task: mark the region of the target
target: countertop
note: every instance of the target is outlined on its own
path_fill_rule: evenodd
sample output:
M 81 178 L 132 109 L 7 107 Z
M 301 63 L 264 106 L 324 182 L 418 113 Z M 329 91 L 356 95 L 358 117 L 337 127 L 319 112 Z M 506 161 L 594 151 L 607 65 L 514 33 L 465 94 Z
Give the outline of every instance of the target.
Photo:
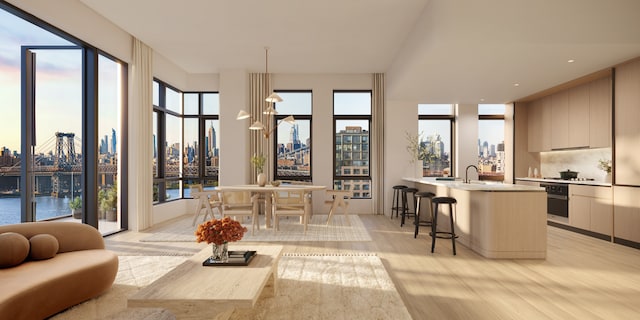
M 515 180 L 540 182 L 549 183 L 573 184 L 598 186 L 611 187 L 611 183 L 609 182 L 593 181 L 585 181 L 563 180 L 549 179 L 537 178 L 533 178 L 524 177 L 520 178 L 516 178 Z
M 462 179 L 450 180 L 436 180 L 436 178 L 429 177 L 421 178 L 410 178 L 406 177 L 402 180 L 418 183 L 439 186 L 468 191 L 502 192 L 545 192 L 544 188 L 531 186 L 512 184 L 504 184 L 500 182 L 472 180 L 470 183 L 464 183 Z

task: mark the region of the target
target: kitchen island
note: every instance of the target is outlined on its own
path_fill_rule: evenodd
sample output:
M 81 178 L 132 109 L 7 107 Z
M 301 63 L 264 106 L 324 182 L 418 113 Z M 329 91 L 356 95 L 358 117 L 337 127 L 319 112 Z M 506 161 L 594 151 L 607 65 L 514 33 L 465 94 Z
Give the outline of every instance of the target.
M 456 240 L 486 258 L 532 259 L 545 259 L 547 247 L 547 225 L 546 194 L 544 188 L 531 186 L 473 181 L 469 183 L 464 183 L 459 180 L 452 181 L 440 180 L 433 178 L 403 178 L 404 181 L 411 182 L 421 191 L 433 192 L 437 196 L 448 196 L 456 198 L 457 202 L 455 218 L 455 232 L 460 237 Z M 448 218 L 438 217 L 438 229 L 449 230 Z

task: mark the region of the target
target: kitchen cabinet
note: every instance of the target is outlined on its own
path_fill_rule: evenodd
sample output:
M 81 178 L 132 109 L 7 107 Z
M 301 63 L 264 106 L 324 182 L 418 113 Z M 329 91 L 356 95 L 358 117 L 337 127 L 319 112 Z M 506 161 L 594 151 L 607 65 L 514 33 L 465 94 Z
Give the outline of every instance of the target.
M 640 243 L 640 188 L 634 187 L 613 186 L 614 202 L 613 200 L 615 220 L 614 221 L 614 241 L 618 242 L 621 240 L 632 241 L 636 243 Z
M 569 224 L 577 228 L 590 231 L 609 236 L 613 235 L 613 199 L 611 187 L 605 187 L 582 185 L 575 185 L 571 184 L 569 187 Z
M 542 146 L 542 101 L 540 100 L 536 100 L 529 103 L 527 107 L 528 131 L 527 130 L 528 138 L 528 152 L 538 152 L 545 151 Z
M 551 113 L 552 118 L 551 121 L 551 132 L 552 134 L 551 149 L 564 149 L 570 147 L 569 140 L 569 127 L 568 125 L 570 120 L 569 113 L 569 98 L 568 91 L 564 90 L 554 94 L 551 97 L 551 106 L 552 104 Z
M 575 148 L 589 147 L 590 143 L 589 139 L 590 135 L 590 106 L 589 102 L 590 98 L 590 85 L 588 83 L 569 89 L 568 92 L 568 120 L 566 124 L 568 128 L 568 147 Z
M 551 112 L 552 106 L 552 101 L 551 96 L 549 96 L 530 102 L 527 107 L 528 115 L 528 152 L 534 152 L 551 151 L 551 126 L 552 116 Z
M 593 81 L 589 85 L 589 109 L 590 113 L 589 132 L 589 146 L 592 148 L 602 148 L 611 146 L 612 120 L 611 121 L 612 101 L 611 76 Z
M 627 185 L 640 185 L 640 154 L 637 147 L 640 146 L 640 108 L 637 107 L 640 105 L 640 59 L 623 65 L 616 68 L 615 77 L 615 116 L 614 120 L 615 136 L 615 178 L 616 184 Z

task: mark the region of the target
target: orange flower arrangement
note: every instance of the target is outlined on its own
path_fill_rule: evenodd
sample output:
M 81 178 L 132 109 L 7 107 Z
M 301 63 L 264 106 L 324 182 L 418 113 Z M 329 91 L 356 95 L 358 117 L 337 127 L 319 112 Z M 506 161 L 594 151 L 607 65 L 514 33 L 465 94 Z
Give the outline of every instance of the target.
M 247 230 L 247 228 L 242 226 L 239 222 L 228 217 L 224 217 L 223 219 L 212 219 L 199 224 L 195 233 L 197 242 L 215 243 L 216 245 L 220 245 L 226 242 L 231 242 L 241 240 L 244 234 Z

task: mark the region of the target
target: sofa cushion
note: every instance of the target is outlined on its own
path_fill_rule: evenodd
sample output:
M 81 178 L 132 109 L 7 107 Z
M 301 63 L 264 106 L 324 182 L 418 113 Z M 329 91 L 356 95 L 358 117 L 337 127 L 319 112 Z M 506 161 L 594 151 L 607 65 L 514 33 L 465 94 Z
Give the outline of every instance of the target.
M 15 266 L 21 264 L 25 260 L 29 253 L 30 244 L 28 239 L 21 234 L 13 232 L 7 232 L 0 234 L 0 268 L 6 268 Z
M 33 236 L 29 239 L 30 247 L 29 258 L 33 260 L 44 260 L 52 258 L 58 253 L 59 245 L 57 238 L 49 234 L 38 234 Z

